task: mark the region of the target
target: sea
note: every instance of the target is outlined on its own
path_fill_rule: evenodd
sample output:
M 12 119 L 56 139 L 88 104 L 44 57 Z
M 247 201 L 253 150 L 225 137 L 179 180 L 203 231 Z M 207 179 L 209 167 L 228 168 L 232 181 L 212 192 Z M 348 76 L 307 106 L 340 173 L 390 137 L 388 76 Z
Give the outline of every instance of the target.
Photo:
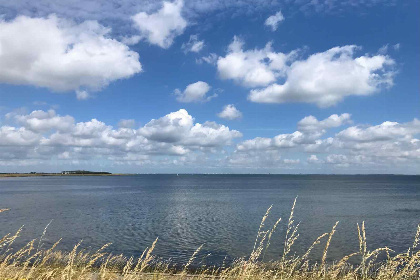
M 268 208 L 272 207 L 262 230 L 270 229 L 278 219 L 282 218 L 271 239 L 269 247 L 263 255 L 264 262 L 281 258 L 292 206 L 296 198 L 293 220 L 298 229 L 299 236 L 293 246 L 290 254 L 302 255 L 319 235 L 330 231 L 335 223 L 339 222 L 332 238 L 327 257 L 328 261 L 339 260 L 344 256 L 359 250 L 357 224 L 365 223 L 368 250 L 386 246 L 396 253 L 403 252 L 412 245 L 420 219 L 420 176 L 380 175 L 184 175 L 159 175 L 99 176 L 67 176 L 0 178 L 0 208 L 10 208 L 7 212 L 0 213 L 0 237 L 17 231 L 23 226 L 20 236 L 13 246 L 18 248 L 33 239 L 43 237 L 39 245 L 46 249 L 61 238 L 59 249 L 69 251 L 82 240 L 81 247 L 87 250 L 95 251 L 107 243 L 112 243 L 106 250 L 113 253 L 137 257 L 158 238 L 154 253 L 158 257 L 179 264 L 186 263 L 198 247 L 203 246 L 196 258 L 202 263 L 209 265 L 220 265 L 238 258 L 246 258 L 252 252 L 261 221 Z M 311 253 L 310 258 L 318 262 L 325 245 L 325 239 Z

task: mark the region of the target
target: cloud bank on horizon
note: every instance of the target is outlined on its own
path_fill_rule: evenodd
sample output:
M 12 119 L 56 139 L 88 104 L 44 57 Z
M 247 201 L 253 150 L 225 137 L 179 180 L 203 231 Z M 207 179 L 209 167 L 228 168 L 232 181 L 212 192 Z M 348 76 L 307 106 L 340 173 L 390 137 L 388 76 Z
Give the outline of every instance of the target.
M 17 1 L 0 3 L 0 161 L 0 171 L 30 171 L 42 165 L 53 171 L 83 166 L 88 169 L 102 168 L 122 172 L 135 172 L 139 169 L 150 172 L 367 173 L 420 173 L 419 72 L 418 39 L 402 34 L 419 31 L 418 18 L 413 11 L 419 4 L 402 5 L 394 1 L 260 1 L 256 4 L 251 1 L 119 1 L 107 0 L 99 7 L 96 1 Z M 391 12 L 392 8 L 407 12 L 407 22 L 400 22 Z M 389 32 L 372 38 L 371 33 L 381 28 Z M 365 17 L 369 12 L 376 13 L 375 17 Z M 388 19 L 384 26 L 379 19 Z M 354 21 L 350 30 L 349 19 Z
M 221 167 L 234 170 L 240 168 L 262 170 L 275 166 L 286 170 L 296 168 L 312 168 L 316 171 L 323 166 L 333 166 L 338 169 L 355 165 L 361 168 L 373 168 L 378 171 L 391 165 L 415 164 L 420 156 L 420 140 L 414 136 L 420 134 L 420 120 L 416 119 L 405 123 L 391 122 L 387 121 L 377 125 L 354 125 L 348 113 L 334 114 L 320 121 L 313 116 L 307 116 L 298 122 L 296 131 L 277 135 L 271 138 L 258 137 L 244 141 L 242 133 L 227 126 L 213 122 L 198 123 L 186 110 L 181 109 L 159 118 L 151 120 L 143 126 L 135 127 L 135 120 L 121 120 L 118 129 L 97 119 L 79 122 L 71 115 L 61 116 L 53 110 L 44 111 L 38 110 L 25 115 L 14 112 L 7 113 L 6 118 L 11 124 L 0 126 L 0 166 L 10 166 L 40 164 L 48 166 L 53 162 L 61 166 L 86 166 L 95 161 L 113 165 L 135 165 L 150 168 L 160 166 L 169 167 L 175 165 L 190 167 L 205 164 L 205 171 L 210 172 Z M 228 105 L 222 112 L 220 118 L 236 119 L 238 111 L 228 112 L 236 108 L 232 105 Z M 337 127 L 340 130 L 327 138 L 327 132 Z

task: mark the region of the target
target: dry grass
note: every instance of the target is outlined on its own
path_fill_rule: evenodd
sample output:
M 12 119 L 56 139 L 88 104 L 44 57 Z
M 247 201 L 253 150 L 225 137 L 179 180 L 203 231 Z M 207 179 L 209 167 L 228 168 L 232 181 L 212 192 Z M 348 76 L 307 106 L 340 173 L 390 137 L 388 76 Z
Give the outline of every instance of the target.
M 283 254 L 277 261 L 267 262 L 262 262 L 265 252 L 269 246 L 272 235 L 282 220 L 277 220 L 273 227 L 266 228 L 265 222 L 270 212 L 271 206 L 263 217 L 250 257 L 237 259 L 233 264 L 227 267 L 210 267 L 192 270 L 190 268 L 201 247 L 196 250 L 186 265 L 176 270 L 166 262 L 159 260 L 153 255 L 153 251 L 158 241 L 158 239 L 136 259 L 132 257 L 128 258 L 121 255 L 116 256 L 103 252 L 110 244 L 105 245 L 96 252 L 90 253 L 80 249 L 80 243 L 75 246 L 72 251 L 67 253 L 56 250 L 59 241 L 50 248 L 42 250 L 42 237 L 38 240 L 33 240 L 18 251 L 12 249 L 13 244 L 22 230 L 13 235 L 7 235 L 0 240 L 0 279 L 59 279 L 63 280 L 78 279 L 117 279 L 124 280 L 147 279 L 224 279 L 228 280 L 239 279 L 254 279 L 258 280 L 267 279 L 420 279 L 420 253 L 419 249 L 420 235 L 420 225 L 418 226 L 413 245 L 405 252 L 393 255 L 393 251 L 386 247 L 370 251 L 367 246 L 365 224 L 357 225 L 359 240 L 359 250 L 331 264 L 326 261 L 330 243 L 336 230 L 337 222 L 329 233 L 324 234 L 317 238 L 303 256 L 291 255 L 292 247 L 299 236 L 298 231 L 299 224 L 295 224 L 293 214 L 296 201 L 295 199 L 287 225 Z M 321 261 L 317 263 L 310 261 L 309 256 L 313 248 L 321 243 L 322 239 L 326 239 Z M 357 255 L 361 260 L 360 264 L 351 266 L 347 261 Z M 379 254 L 384 254 L 385 260 L 377 261 Z

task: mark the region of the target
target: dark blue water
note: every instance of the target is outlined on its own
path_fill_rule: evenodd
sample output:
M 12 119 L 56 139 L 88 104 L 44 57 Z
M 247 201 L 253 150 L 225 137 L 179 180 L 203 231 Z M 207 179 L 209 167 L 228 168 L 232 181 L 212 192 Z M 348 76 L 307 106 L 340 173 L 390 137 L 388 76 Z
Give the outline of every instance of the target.
M 52 220 L 45 238 L 46 246 L 62 238 L 61 249 L 69 250 L 82 239 L 85 248 L 97 249 L 109 242 L 113 243 L 109 251 L 137 256 L 159 236 L 155 254 L 179 262 L 187 260 L 198 246 L 204 244 L 201 256 L 208 254 L 207 261 L 211 263 L 220 263 L 225 258 L 234 258 L 246 256 L 251 252 L 261 219 L 268 207 L 274 205 L 267 226 L 280 217 L 284 217 L 279 229 L 275 234 L 270 248 L 265 259 L 275 259 L 280 256 L 288 217 L 294 198 L 298 196 L 295 214 L 295 222 L 301 222 L 299 229 L 300 236 L 293 250 L 301 254 L 322 233 L 329 232 L 336 221 L 340 221 L 329 251 L 329 259 L 336 259 L 358 250 L 357 223 L 366 222 L 368 249 L 387 246 L 398 252 L 405 250 L 413 243 L 417 225 L 420 221 L 420 176 L 341 176 L 297 175 L 140 175 L 136 176 L 95 177 L 56 177 L 0 178 L 0 208 L 10 208 L 10 211 L 0 214 L 0 237 L 25 225 L 19 245 L 42 234 L 45 226 Z M 312 255 L 315 260 L 322 246 Z

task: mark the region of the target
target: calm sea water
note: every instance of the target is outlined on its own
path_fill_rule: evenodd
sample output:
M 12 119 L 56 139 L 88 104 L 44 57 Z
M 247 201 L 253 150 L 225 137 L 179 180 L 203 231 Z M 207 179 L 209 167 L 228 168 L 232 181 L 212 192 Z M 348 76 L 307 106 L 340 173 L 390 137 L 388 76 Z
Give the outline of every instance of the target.
M 225 258 L 229 259 L 246 256 L 251 252 L 261 219 L 268 207 L 273 204 L 272 212 L 266 225 L 271 225 L 278 217 L 284 217 L 264 259 L 276 259 L 281 254 L 287 220 L 294 198 L 298 196 L 294 220 L 300 223 L 299 230 L 300 236 L 293 250 L 301 254 L 322 233 L 329 232 L 336 221 L 340 221 L 330 247 L 329 258 L 336 259 L 358 250 L 357 224 L 365 220 L 367 231 L 367 240 L 369 249 L 387 246 L 398 252 L 407 249 L 413 242 L 417 224 L 420 223 L 420 176 L 341 176 L 297 175 L 139 175 L 135 176 L 96 177 L 56 177 L 0 178 L 0 208 L 10 208 L 10 211 L 0 214 L 0 236 L 16 231 L 24 224 L 24 229 L 18 245 L 41 235 L 46 225 L 52 220 L 45 237 L 46 246 L 62 238 L 61 249 L 69 250 L 82 239 L 85 248 L 97 249 L 109 241 L 114 244 L 108 249 L 113 252 L 137 256 L 159 236 L 155 254 L 181 263 L 186 261 L 198 246 L 205 244 L 199 257 L 205 257 L 207 263 L 221 263 Z M 315 260 L 319 255 L 321 247 L 312 255 Z

